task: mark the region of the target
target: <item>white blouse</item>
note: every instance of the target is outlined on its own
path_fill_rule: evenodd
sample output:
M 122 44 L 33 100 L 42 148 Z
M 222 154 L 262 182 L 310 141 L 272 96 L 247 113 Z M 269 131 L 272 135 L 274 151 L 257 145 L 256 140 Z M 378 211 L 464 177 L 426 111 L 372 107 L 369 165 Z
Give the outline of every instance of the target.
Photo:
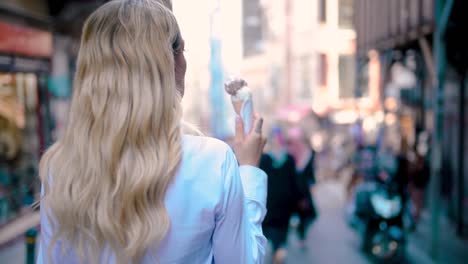
M 166 207 L 170 216 L 171 224 L 169 232 L 159 248 L 149 248 L 142 261 L 143 264 L 157 263 L 166 264 L 210 264 L 214 263 L 229 264 L 240 264 L 263 263 L 267 241 L 263 234 L 261 225 L 266 213 L 267 175 L 259 169 L 251 166 L 239 166 L 232 150 L 224 143 L 212 138 L 192 136 L 183 136 L 183 156 L 181 166 L 175 180 L 169 188 L 166 197 Z M 37 263 L 48 263 L 47 246 L 50 242 L 52 230 L 44 210 L 41 210 L 41 241 L 38 259 Z M 60 240 L 52 250 L 53 263 L 79 264 L 79 260 L 72 247 L 66 247 L 65 253 L 61 254 Z M 114 259 L 109 250 L 105 250 L 100 263 L 114 263 Z

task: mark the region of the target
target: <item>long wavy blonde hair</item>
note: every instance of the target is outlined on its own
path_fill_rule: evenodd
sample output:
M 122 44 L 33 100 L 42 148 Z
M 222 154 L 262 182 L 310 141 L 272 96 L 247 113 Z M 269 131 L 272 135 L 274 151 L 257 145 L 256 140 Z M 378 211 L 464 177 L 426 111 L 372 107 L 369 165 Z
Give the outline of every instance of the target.
M 98 263 L 105 248 L 110 248 L 118 263 L 139 262 L 149 247 L 161 243 L 171 225 L 164 202 L 166 192 L 178 169 L 182 155 L 180 93 L 176 90 L 174 57 L 180 38 L 179 29 L 168 0 L 114 0 L 104 5 L 90 15 L 84 26 L 74 85 L 74 91 L 69 119 L 69 125 L 63 137 L 46 152 L 41 161 L 40 177 L 44 187 L 44 195 L 41 201 L 42 209 L 46 211 L 54 231 L 48 253 L 50 257 L 52 247 L 59 239 L 74 247 L 82 261 Z

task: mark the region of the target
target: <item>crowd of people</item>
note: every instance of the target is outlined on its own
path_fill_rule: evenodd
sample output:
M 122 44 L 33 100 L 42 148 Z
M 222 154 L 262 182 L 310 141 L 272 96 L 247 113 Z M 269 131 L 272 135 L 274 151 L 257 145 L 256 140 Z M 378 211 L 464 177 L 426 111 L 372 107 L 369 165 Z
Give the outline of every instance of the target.
M 274 125 L 268 137 L 268 144 L 261 159 L 260 168 L 269 175 L 268 182 L 267 214 L 263 223 L 263 231 L 273 250 L 273 263 L 284 263 L 287 255 L 287 239 L 293 225 L 298 237 L 300 247 L 305 248 L 308 229 L 319 214 L 314 203 L 313 194 L 317 171 L 316 160 L 317 155 L 310 144 L 310 139 L 301 127 L 297 126 L 285 128 Z M 405 137 L 400 137 L 400 145 L 391 144 L 383 140 L 378 141 L 374 144 L 365 143 L 365 134 L 354 135 L 355 151 L 350 155 L 348 164 L 351 165 L 353 173 L 347 187 L 349 201 L 354 200 L 356 191 L 362 183 L 371 182 L 385 183 L 395 189 L 403 199 L 405 223 L 410 230 L 415 228 L 420 219 L 424 204 L 425 191 L 429 182 L 428 148 L 427 147 L 428 139 L 426 133 L 421 133 L 414 144 L 410 145 Z M 299 220 L 297 226 L 291 224 L 291 219 L 295 215 Z

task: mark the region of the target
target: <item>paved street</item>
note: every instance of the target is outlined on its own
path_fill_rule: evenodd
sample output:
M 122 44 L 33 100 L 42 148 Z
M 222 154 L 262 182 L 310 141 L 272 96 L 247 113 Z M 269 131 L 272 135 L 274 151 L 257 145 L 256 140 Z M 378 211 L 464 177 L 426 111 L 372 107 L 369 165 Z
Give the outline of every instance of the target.
M 319 211 L 319 217 L 316 222 L 312 226 L 308 235 L 308 246 L 307 250 L 301 250 L 298 246 L 296 237 L 294 233 L 290 235 L 289 244 L 289 255 L 287 260 L 287 264 L 317 263 L 328 263 L 333 264 L 337 263 L 358 264 L 364 264 L 369 263 L 359 250 L 359 240 L 357 235 L 345 224 L 342 206 L 344 198 L 341 185 L 334 183 L 323 183 L 314 190 L 314 195 Z
M 342 184 L 335 182 L 319 184 L 314 191 L 314 197 L 319 210 L 319 217 L 308 233 L 307 250 L 301 250 L 298 246 L 297 239 L 293 231 L 289 237 L 289 243 L 288 256 L 286 264 L 307 264 L 311 263 L 328 264 L 339 264 L 343 263 L 350 264 L 366 264 L 371 263 L 363 253 L 359 250 L 360 240 L 357 233 L 349 227 L 345 221 L 343 208 L 345 199 L 344 194 L 344 188 Z M 417 247 L 410 242 L 407 246 L 407 259 L 409 264 L 433 264 L 433 262 Z
M 40 221 L 40 217 L 39 212 L 34 212 L 30 214 L 26 214 L 10 224 L 0 232 L 0 263 L 11 264 L 22 264 L 26 263 L 26 244 L 25 240 L 22 236 L 26 231 L 32 227 L 38 226 Z
M 26 263 L 26 248 L 25 243 L 23 240 L 19 240 L 21 241 L 18 241 L 14 244 L 5 248 L 2 248 L 0 252 L 0 257 L 1 263 L 10 264 L 22 264 Z

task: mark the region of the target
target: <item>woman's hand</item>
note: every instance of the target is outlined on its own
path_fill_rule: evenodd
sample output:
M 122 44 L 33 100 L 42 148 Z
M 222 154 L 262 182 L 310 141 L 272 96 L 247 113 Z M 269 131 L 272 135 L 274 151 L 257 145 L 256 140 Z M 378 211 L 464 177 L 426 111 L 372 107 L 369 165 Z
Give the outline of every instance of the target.
M 240 166 L 245 165 L 258 166 L 266 143 L 266 138 L 262 134 L 263 118 L 255 115 L 253 124 L 254 123 L 252 131 L 247 135 L 244 134 L 244 126 L 242 118 L 238 115 L 236 118 L 236 133 L 235 137 L 234 150 L 235 154 Z

